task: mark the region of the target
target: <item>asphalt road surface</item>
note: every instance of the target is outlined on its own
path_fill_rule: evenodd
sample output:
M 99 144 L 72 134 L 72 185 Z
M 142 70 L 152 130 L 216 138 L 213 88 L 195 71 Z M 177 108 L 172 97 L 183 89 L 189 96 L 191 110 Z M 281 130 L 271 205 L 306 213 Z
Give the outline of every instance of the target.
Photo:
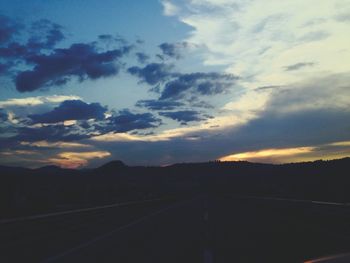
M 127 263 L 131 262 L 172 263 L 192 262 L 190 263 L 233 262 L 243 263 L 248 262 L 266 263 L 275 262 L 302 262 L 315 258 L 350 252 L 350 207 L 346 205 L 291 200 L 209 195 L 210 196 L 198 196 L 188 200 L 171 201 L 167 200 L 158 200 L 122 205 L 110 206 L 53 215 L 0 222 L 0 262 L 116 262 Z

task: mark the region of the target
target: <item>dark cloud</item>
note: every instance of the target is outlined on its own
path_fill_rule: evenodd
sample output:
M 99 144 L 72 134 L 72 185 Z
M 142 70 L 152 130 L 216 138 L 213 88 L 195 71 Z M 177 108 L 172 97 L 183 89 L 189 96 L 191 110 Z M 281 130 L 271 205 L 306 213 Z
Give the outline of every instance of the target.
M 136 103 L 136 106 L 140 107 L 144 107 L 149 109 L 152 110 L 172 110 L 182 106 L 184 106 L 184 104 L 176 101 L 168 100 L 141 100 Z
M 128 68 L 128 72 L 133 75 L 139 77 L 142 82 L 146 82 L 150 85 L 155 85 L 165 81 L 166 80 L 170 78 L 173 73 L 172 74 L 171 70 L 173 66 L 161 63 L 151 63 L 142 68 L 136 66 Z
M 89 104 L 84 102 L 80 100 L 67 100 L 63 102 L 58 106 L 51 111 L 41 114 L 29 115 L 28 117 L 35 123 L 55 123 L 64 121 L 69 120 L 80 120 L 95 119 L 99 120 L 104 119 L 104 114 L 107 110 L 107 108 L 102 106 L 98 103 L 93 103 Z
M 98 39 L 102 41 L 114 41 L 115 39 L 112 35 L 108 34 L 102 34 L 98 36 Z
M 24 59 L 31 56 L 38 54 L 43 50 L 51 50 L 54 46 L 65 38 L 63 31 L 61 26 L 50 21 L 45 19 L 33 22 L 30 28 L 30 34 L 29 38 L 26 43 L 22 43 L 17 41 L 8 41 L 8 43 L 0 48 L 0 57 L 6 59 Z
M 190 91 L 192 93 L 202 95 L 213 95 L 223 93 L 227 91 L 234 83 L 237 78 L 236 76 L 229 74 L 222 74 L 214 72 L 208 73 L 196 72 L 198 73 L 180 74 L 174 79 L 166 83 L 160 97 L 161 100 L 170 98 L 175 99 L 179 99 L 184 96 L 186 91 Z
M 122 64 L 118 59 L 128 53 L 133 46 L 128 44 L 124 39 L 118 36 L 106 35 L 100 35 L 97 42 L 89 43 L 75 43 L 67 48 L 55 48 L 58 43 L 65 39 L 62 26 L 45 19 L 38 20 L 28 26 L 23 33 L 24 27 L 19 26 L 16 22 L 4 16 L 0 16 L 0 73 L 13 77 L 17 91 L 24 92 L 32 91 L 47 87 L 63 85 L 75 77 L 80 81 L 88 79 L 95 79 L 117 75 Z M 14 36 L 21 32 L 21 38 L 15 39 Z M 104 50 L 100 47 L 103 43 L 106 48 Z
M 10 64 L 6 63 L 0 63 L 0 75 L 7 74 L 8 71 L 11 66 Z
M 63 28 L 61 26 L 46 19 L 42 19 L 37 21 L 36 21 L 32 24 L 31 29 L 33 33 L 33 34 L 28 41 L 27 46 L 30 50 L 35 50 L 50 49 L 54 47 L 54 46 L 65 38 L 63 31 L 62 32 Z
M 153 86 L 150 90 L 161 94 L 158 101 L 166 101 L 164 102 L 156 102 L 155 100 L 146 102 L 139 102 L 137 106 L 144 106 L 149 108 L 162 110 L 162 106 L 166 108 L 170 105 L 169 101 L 179 100 L 185 98 L 191 102 L 197 95 L 206 95 L 206 96 L 219 94 L 227 92 L 235 83 L 238 78 L 231 74 L 212 72 L 179 73 L 172 70 L 174 66 L 163 63 L 151 63 L 142 68 L 137 66 L 129 68 L 128 72 L 133 75 L 138 77 L 141 81 Z M 209 106 L 203 104 L 202 106 Z M 177 104 L 173 104 L 174 107 Z
M 136 55 L 137 59 L 139 63 L 144 64 L 148 61 L 149 57 L 149 56 L 144 53 L 140 52 L 137 52 Z
M 3 121 L 7 121 L 8 119 L 8 115 L 6 111 L 4 109 L 0 108 L 0 120 Z
M 96 103 L 87 104 L 81 101 L 66 101 L 50 112 L 40 114 L 27 116 L 33 121 L 23 120 L 18 124 L 12 124 L 5 127 L 0 127 L 2 134 L 7 134 L 6 138 L 0 138 L 0 143 L 5 146 L 19 144 L 23 141 L 28 142 L 42 141 L 43 140 L 51 142 L 66 141 L 76 141 L 90 138 L 94 136 L 105 134 L 111 132 L 119 133 L 132 131 L 143 130 L 157 127 L 162 124 L 161 120 L 150 113 L 133 113 L 128 110 L 123 110 L 118 112 L 114 112 L 108 119 L 103 116 L 107 109 Z M 61 122 L 72 119 L 78 120 L 73 125 L 65 125 Z M 0 111 L 0 118 L 6 118 L 2 111 Z
M 0 44 L 2 44 L 11 41 L 16 34 L 18 33 L 22 26 L 18 23 L 14 21 L 6 16 L 0 15 Z
M 160 115 L 178 121 L 182 123 L 186 123 L 188 122 L 205 120 L 205 118 L 203 118 L 199 112 L 191 110 L 184 110 L 182 111 L 164 112 L 159 112 Z
M 256 148 L 283 147 L 289 147 L 315 145 L 337 141 L 350 140 L 350 125 L 347 120 L 350 116 L 350 112 L 333 109 L 318 109 L 316 110 L 307 110 L 282 114 L 275 112 L 267 111 L 263 113 L 256 119 L 251 121 L 241 128 L 235 133 L 235 137 L 240 139 L 242 143 L 247 143 L 251 149 Z
M 27 46 L 16 42 L 12 42 L 3 47 L 0 47 L 0 58 L 7 59 L 22 59 L 27 56 L 33 54 L 34 54 Z
M 298 63 L 291 65 L 285 67 L 285 71 L 295 71 L 301 69 L 301 68 L 310 67 L 314 66 L 316 64 L 313 62 L 300 62 L 302 63 Z
M 126 40 L 122 37 L 118 35 L 112 36 L 114 35 L 108 34 L 102 34 L 98 36 L 98 39 L 103 42 L 105 42 L 109 44 L 116 43 L 118 43 L 124 46 L 127 46 L 128 44 Z M 130 47 L 131 49 L 131 46 Z
M 153 128 L 157 127 L 161 124 L 161 120 L 157 118 L 153 115 L 150 113 L 138 113 L 136 114 L 132 113 L 128 110 L 122 110 L 117 114 L 109 118 L 109 124 L 108 129 L 110 129 L 110 131 L 119 132 L 126 132 L 134 130 L 143 129 Z
M 18 74 L 15 79 L 17 90 L 21 92 L 31 91 L 46 87 L 57 85 L 63 85 L 73 77 L 77 77 L 81 81 L 88 79 L 96 79 L 116 75 L 119 71 L 119 65 L 116 64 L 116 59 L 121 57 L 129 51 L 129 47 L 124 47 L 120 49 L 116 49 L 103 52 L 99 52 L 97 47 L 92 44 L 84 44 L 74 44 L 65 49 L 56 49 L 49 55 L 40 54 L 32 56 L 27 59 L 27 63 L 33 64 L 34 68 L 31 70 L 23 71 Z
M 17 129 L 17 135 L 9 139 L 11 140 L 20 141 L 26 141 L 30 142 L 39 141 L 45 140 L 50 142 L 63 141 L 74 141 L 88 138 L 92 136 L 87 130 L 83 130 L 77 125 L 68 126 L 64 126 L 62 123 L 58 125 L 52 125 L 37 127 L 21 127 Z
M 178 59 L 181 58 L 182 51 L 187 48 L 188 48 L 189 44 L 186 42 L 180 42 L 178 43 L 163 43 L 159 45 L 160 50 L 161 48 L 162 53 L 161 57 L 164 58 L 164 56 L 171 57 L 169 58 L 174 58 Z
M 213 109 L 214 107 L 214 106 L 207 102 L 204 101 L 201 101 L 192 103 L 191 104 L 192 107 L 202 108 L 209 109 Z

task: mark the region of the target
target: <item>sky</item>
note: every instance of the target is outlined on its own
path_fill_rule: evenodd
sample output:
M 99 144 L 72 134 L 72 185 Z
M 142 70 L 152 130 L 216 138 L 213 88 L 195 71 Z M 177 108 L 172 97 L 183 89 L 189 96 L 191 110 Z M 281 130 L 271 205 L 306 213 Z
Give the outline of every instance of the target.
M 350 155 L 350 0 L 268 0 L 107 0 L 102 2 L 95 0 L 1 0 L 0 8 L 0 165 L 23 166 L 32 168 L 50 165 L 72 168 L 96 167 L 112 160 L 121 160 L 129 165 L 166 165 L 183 162 L 203 162 L 213 160 L 230 161 L 245 160 L 254 162 L 283 163 L 342 158 Z

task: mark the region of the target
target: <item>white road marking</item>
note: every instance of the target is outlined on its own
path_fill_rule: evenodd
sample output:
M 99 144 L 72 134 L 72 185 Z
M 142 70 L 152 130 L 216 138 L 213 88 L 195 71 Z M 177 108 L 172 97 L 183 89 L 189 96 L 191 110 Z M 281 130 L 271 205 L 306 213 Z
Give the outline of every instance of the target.
M 336 205 L 338 206 L 347 205 L 349 204 L 341 203 L 331 202 L 317 201 L 310 201 L 315 204 L 328 205 Z
M 282 198 L 265 197 L 253 196 L 237 196 L 240 198 L 252 199 L 263 200 L 282 201 L 292 202 L 307 203 L 317 204 L 324 205 L 343 206 L 349 206 L 349 203 L 342 203 L 332 202 L 313 200 L 294 199 Z
M 9 223 L 21 221 L 34 220 L 39 219 L 56 216 L 71 214 L 77 213 L 84 212 L 99 210 L 109 208 L 124 206 L 136 204 L 140 204 L 149 202 L 160 201 L 164 199 L 148 199 L 150 200 L 137 201 L 133 201 L 121 203 L 117 203 L 109 205 L 99 206 L 87 208 L 57 212 L 45 214 L 36 215 L 10 219 L 6 219 L 0 220 L 0 224 L 4 224 Z

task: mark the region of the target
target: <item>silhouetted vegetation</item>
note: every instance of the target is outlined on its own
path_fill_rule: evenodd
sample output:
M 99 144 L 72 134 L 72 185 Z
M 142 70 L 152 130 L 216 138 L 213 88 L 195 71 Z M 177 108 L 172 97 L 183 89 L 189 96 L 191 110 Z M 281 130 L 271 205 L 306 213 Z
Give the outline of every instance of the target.
M 79 170 L 63 169 L 52 165 L 37 169 L 31 169 L 8 167 L 0 167 L 0 197 L 1 217 L 8 217 L 97 205 L 132 200 L 148 199 L 161 197 L 180 198 L 203 193 L 210 193 L 222 195 L 247 195 L 277 197 L 341 202 L 350 202 L 350 178 L 348 171 L 350 164 L 350 158 L 340 159 L 341 160 L 311 162 L 281 165 L 259 164 L 244 162 L 216 162 L 185 164 L 177 164 L 166 167 L 128 167 L 118 160 L 94 169 Z

